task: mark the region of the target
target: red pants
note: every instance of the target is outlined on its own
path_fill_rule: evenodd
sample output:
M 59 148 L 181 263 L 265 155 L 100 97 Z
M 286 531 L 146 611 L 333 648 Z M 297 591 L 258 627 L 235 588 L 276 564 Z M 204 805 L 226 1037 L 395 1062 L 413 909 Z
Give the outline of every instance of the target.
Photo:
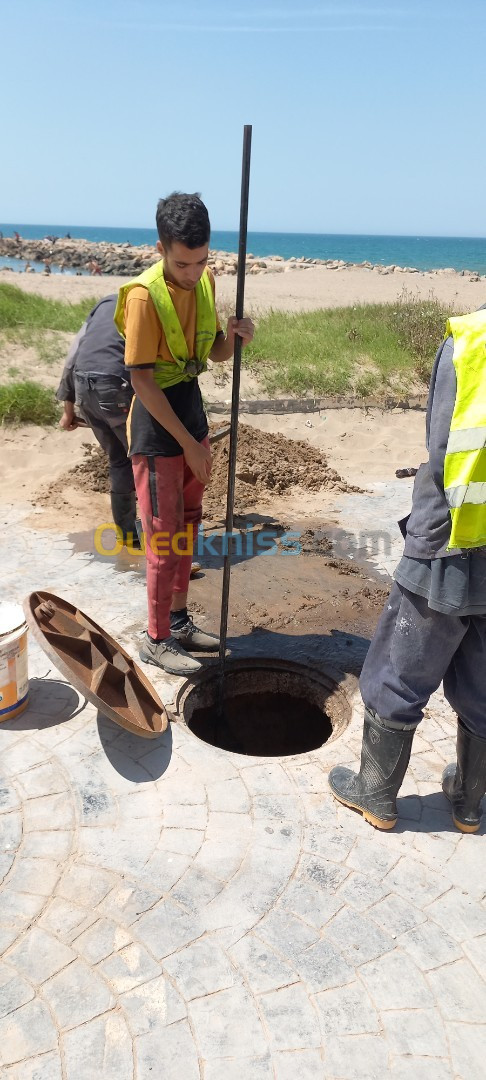
M 174 457 L 134 455 L 132 461 L 135 483 L 145 537 L 147 578 L 148 614 L 148 634 L 154 638 L 167 638 L 170 634 L 170 613 L 173 594 L 188 592 L 194 541 L 197 535 L 197 528 L 202 518 L 202 500 L 204 488 L 187 466 L 183 454 Z M 209 440 L 206 436 L 201 444 L 209 448 Z

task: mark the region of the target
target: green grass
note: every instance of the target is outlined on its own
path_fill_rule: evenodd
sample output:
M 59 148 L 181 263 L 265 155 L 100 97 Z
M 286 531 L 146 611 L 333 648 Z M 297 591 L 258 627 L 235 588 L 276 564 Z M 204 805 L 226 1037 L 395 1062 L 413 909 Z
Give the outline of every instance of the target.
M 391 393 L 400 395 L 425 391 L 437 348 L 443 335 L 447 314 L 440 303 L 432 297 L 426 301 L 418 301 L 405 293 L 393 304 L 355 306 L 294 314 L 271 311 L 258 321 L 254 341 L 243 351 L 244 362 L 253 371 L 269 395 L 281 392 L 297 395 L 387 396 Z
M 50 366 L 61 361 L 68 351 L 64 341 L 58 336 L 59 332 L 77 333 L 96 301 L 92 297 L 75 304 L 71 304 L 56 300 L 47 299 L 36 294 L 29 294 L 10 284 L 0 284 L 0 343 L 14 343 L 25 348 L 34 348 L 41 363 Z
M 0 386 L 0 423 L 16 424 L 31 423 L 42 425 L 52 425 L 60 418 L 60 407 L 52 391 L 33 381 L 19 381 Z
M 72 304 L 57 300 L 47 299 L 39 295 L 27 293 L 15 286 L 8 284 L 0 284 L 0 330 L 10 330 L 16 328 L 24 327 L 30 330 L 54 330 L 77 333 L 88 314 L 96 302 L 95 298 L 88 298 L 76 304 Z
M 292 396 L 338 394 L 344 397 L 372 397 L 403 396 L 425 391 L 437 347 L 443 335 L 446 317 L 451 314 L 432 295 L 426 300 L 418 300 L 411 294 L 405 292 L 392 304 L 360 305 L 295 314 L 273 311 L 255 319 L 257 326 L 254 341 L 244 350 L 243 361 L 252 370 L 269 396 L 284 392 Z M 13 285 L 1 284 L 0 289 L 0 338 L 28 347 L 34 347 L 41 362 L 48 366 L 61 361 L 67 350 L 59 332 L 76 333 L 95 302 L 92 297 L 74 305 L 26 293 Z M 219 308 L 223 327 L 232 306 L 224 303 Z

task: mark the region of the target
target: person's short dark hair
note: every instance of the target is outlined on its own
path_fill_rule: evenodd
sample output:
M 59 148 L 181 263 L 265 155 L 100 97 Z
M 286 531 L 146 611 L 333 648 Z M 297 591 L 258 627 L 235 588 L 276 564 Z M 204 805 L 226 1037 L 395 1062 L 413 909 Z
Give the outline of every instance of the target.
M 169 250 L 173 242 L 178 242 L 191 249 L 196 249 L 210 242 L 210 225 L 208 212 L 198 193 L 190 194 L 174 192 L 166 198 L 159 200 L 156 213 L 156 222 L 159 239 L 165 249 Z

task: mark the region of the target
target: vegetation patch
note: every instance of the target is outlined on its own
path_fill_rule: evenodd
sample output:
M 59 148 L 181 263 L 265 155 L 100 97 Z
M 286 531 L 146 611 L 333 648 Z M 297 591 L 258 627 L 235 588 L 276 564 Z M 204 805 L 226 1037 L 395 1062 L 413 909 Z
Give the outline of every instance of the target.
M 244 349 L 243 358 L 269 395 L 285 393 L 301 396 L 333 395 L 367 397 L 385 397 L 391 394 L 407 395 L 425 392 L 437 348 L 443 336 L 446 318 L 451 314 L 433 296 L 424 302 L 405 293 L 392 304 L 356 305 L 352 307 L 320 310 L 292 314 L 273 310 L 260 318 L 253 342 Z
M 431 295 L 426 301 L 404 291 L 398 300 L 390 304 L 371 304 L 293 313 L 272 310 L 254 318 L 256 325 L 255 339 L 243 351 L 243 362 L 258 380 L 267 395 L 322 396 L 329 395 L 352 399 L 403 397 L 425 393 L 437 347 L 443 335 L 446 318 L 453 313 Z M 0 284 L 0 341 L 35 349 L 39 361 L 45 369 L 61 362 L 69 347 L 65 336 L 78 331 L 95 302 L 94 297 L 73 304 L 29 294 L 10 284 Z M 219 308 L 223 326 L 231 310 L 230 305 L 224 302 Z M 221 380 L 231 370 L 227 367 L 221 371 Z
M 87 298 L 76 304 L 67 303 L 59 300 L 48 299 L 36 294 L 27 293 L 15 286 L 8 284 L 0 284 L 0 331 L 8 330 L 20 327 L 31 329 L 56 330 L 77 333 L 96 302 L 95 298 Z
M 60 407 L 52 391 L 33 381 L 17 381 L 0 386 L 0 424 L 25 424 L 52 425 L 60 418 Z
M 93 297 L 74 304 L 45 298 L 36 294 L 29 294 L 15 286 L 8 284 L 0 284 L 0 346 L 17 345 L 26 349 L 33 348 L 40 363 L 47 367 L 60 363 L 67 353 L 65 334 L 77 333 L 96 301 Z

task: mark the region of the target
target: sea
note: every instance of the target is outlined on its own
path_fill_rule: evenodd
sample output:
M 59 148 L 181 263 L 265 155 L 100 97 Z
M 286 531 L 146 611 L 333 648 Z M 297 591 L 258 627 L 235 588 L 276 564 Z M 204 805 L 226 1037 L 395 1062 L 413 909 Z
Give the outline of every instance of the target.
M 369 262 L 380 265 L 395 265 L 425 270 L 448 268 L 471 270 L 482 275 L 486 274 L 486 238 L 461 237 L 405 236 L 268 232 L 248 232 L 247 245 L 248 252 L 261 257 L 279 255 L 286 259 L 303 257 L 313 259 L 334 259 L 352 263 Z M 99 242 L 128 243 L 134 246 L 155 245 L 157 238 L 156 229 L 146 229 L 42 224 L 0 223 L 0 230 L 6 238 L 16 231 L 24 238 L 39 239 L 48 236 L 64 237 L 68 232 L 74 240 L 78 238 Z M 238 249 L 238 234 L 234 231 L 214 230 L 211 235 L 211 249 L 235 253 Z M 23 270 L 25 261 L 0 256 L 0 266 L 10 266 L 14 269 Z

